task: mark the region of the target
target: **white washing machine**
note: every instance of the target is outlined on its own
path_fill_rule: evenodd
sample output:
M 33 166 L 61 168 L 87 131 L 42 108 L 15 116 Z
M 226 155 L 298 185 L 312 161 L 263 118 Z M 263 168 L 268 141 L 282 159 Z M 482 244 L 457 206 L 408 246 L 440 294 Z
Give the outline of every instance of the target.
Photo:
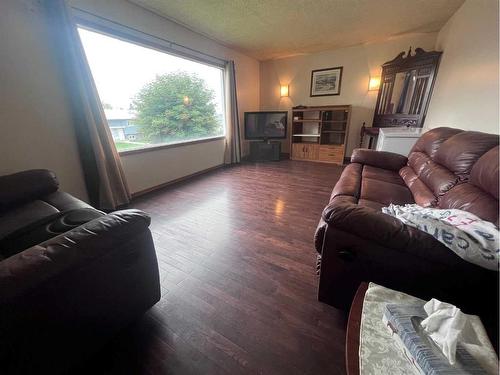
M 400 154 L 408 157 L 409 152 L 420 136 L 422 132 L 422 128 L 408 127 L 395 127 L 393 128 L 380 128 L 376 148 L 377 151 L 387 151 Z

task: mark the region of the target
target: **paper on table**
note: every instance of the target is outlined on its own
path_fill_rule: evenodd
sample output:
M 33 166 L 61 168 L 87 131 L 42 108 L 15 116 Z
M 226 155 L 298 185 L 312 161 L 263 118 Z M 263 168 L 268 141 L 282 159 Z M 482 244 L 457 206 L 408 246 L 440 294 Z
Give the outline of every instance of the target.
M 431 338 L 441 350 L 443 354 L 448 360 L 451 365 L 455 364 L 456 360 L 456 349 L 458 341 L 462 343 L 479 344 L 477 336 L 472 328 L 467 316 L 460 309 L 453 305 L 448 303 L 442 302 L 436 299 L 432 299 L 424 305 L 424 309 L 427 313 L 428 317 L 422 321 L 421 325 Z

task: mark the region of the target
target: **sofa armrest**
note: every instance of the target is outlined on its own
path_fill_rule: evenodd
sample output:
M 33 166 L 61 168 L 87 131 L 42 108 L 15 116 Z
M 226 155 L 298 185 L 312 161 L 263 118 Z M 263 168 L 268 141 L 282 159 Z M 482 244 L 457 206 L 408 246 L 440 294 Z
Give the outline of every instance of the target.
M 351 158 L 352 163 L 366 164 L 371 166 L 395 171 L 398 171 L 407 164 L 408 158 L 402 155 L 390 152 L 382 151 L 378 151 L 367 149 L 360 149 L 358 148 L 353 151 Z
M 51 278 L 85 264 L 104 255 L 109 252 L 119 248 L 119 244 L 124 242 L 147 229 L 150 223 L 150 218 L 144 212 L 137 210 L 123 210 L 106 215 L 86 223 L 70 231 L 27 249 L 0 262 L 0 304 L 22 294 Z
M 34 169 L 3 176 L 0 176 L 0 212 L 14 206 L 33 200 L 58 190 L 59 184 L 55 173 L 51 171 L 43 169 Z
M 399 220 L 389 215 L 385 214 L 381 211 L 351 203 L 335 203 L 327 206 L 323 211 L 322 218 L 327 224 L 351 234 L 382 246 L 402 252 L 410 253 L 414 256 L 426 257 L 426 250 L 437 247 L 437 241 L 430 235 L 413 227 L 407 226 Z

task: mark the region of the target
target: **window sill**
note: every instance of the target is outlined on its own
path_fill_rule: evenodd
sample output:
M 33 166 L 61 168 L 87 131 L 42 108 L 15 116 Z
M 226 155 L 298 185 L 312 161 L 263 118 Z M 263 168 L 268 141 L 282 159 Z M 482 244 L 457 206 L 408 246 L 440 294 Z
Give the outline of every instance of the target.
M 136 149 L 122 151 L 118 153 L 121 156 L 125 156 L 142 153 L 160 150 L 163 149 L 175 148 L 185 146 L 196 144 L 209 142 L 218 140 L 225 139 L 225 136 L 217 136 L 215 137 L 205 138 L 188 141 L 185 141 L 173 143 L 157 145 L 148 146 Z

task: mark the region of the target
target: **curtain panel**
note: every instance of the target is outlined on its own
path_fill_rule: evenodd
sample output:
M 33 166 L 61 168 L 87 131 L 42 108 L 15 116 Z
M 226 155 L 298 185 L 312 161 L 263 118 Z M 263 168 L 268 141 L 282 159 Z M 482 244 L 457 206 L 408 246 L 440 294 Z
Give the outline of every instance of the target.
M 55 52 L 58 59 L 72 107 L 75 131 L 78 142 L 81 161 L 87 189 L 90 200 L 93 205 L 104 210 L 112 210 L 129 203 L 130 199 L 130 194 L 118 152 L 115 147 L 99 97 L 72 14 L 71 9 L 65 0 L 44 0 L 43 2 L 51 29 Z
M 225 85 L 226 117 L 227 124 L 225 150 L 224 159 L 224 163 L 227 164 L 239 163 L 241 160 L 241 143 L 238 107 L 236 82 L 234 61 L 228 61 L 225 68 L 225 75 L 224 79 Z

